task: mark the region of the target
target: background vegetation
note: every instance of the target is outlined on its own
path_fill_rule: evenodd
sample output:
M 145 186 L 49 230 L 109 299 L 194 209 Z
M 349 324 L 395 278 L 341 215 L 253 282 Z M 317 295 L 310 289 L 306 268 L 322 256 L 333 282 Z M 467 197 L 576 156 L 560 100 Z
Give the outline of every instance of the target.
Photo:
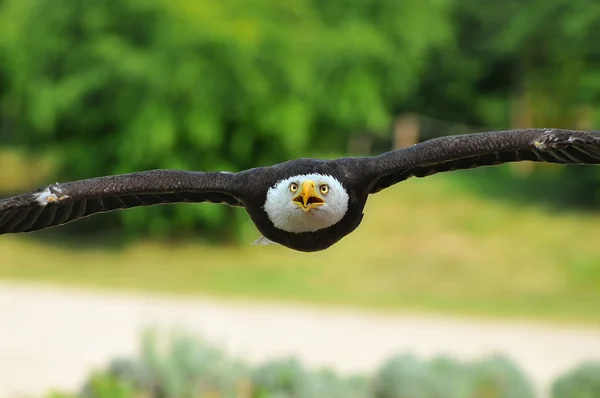
M 116 358 L 104 369 L 99 369 L 91 374 L 77 394 L 54 392 L 48 394 L 46 398 L 131 398 L 135 397 L 158 398 L 314 398 L 432 398 L 436 397 L 455 398 L 532 398 L 537 396 L 527 376 L 508 357 L 494 356 L 471 362 L 459 361 L 443 356 L 425 359 L 408 354 L 393 355 L 370 375 L 339 375 L 328 369 L 307 369 L 302 363 L 291 357 L 272 360 L 266 363 L 251 365 L 233 358 L 205 341 L 181 333 L 173 334 L 167 342 L 154 332 L 147 332 L 143 337 L 139 356 Z M 550 394 L 552 398 L 591 398 L 600 395 L 600 363 L 587 362 L 563 374 L 554 381 Z
M 377 152 L 390 149 L 393 118 L 408 111 L 447 121 L 423 128 L 421 139 L 457 132 L 456 124 L 471 126 L 469 130 L 517 127 L 594 127 L 599 122 L 600 76 L 597 66 L 600 46 L 594 36 L 600 21 L 600 7 L 592 0 L 531 0 L 484 4 L 475 0 L 456 1 L 450 0 L 359 0 L 327 4 L 314 0 L 232 0 L 228 2 L 172 0 L 59 0 L 51 3 L 38 0 L 1 0 L 0 9 L 0 144 L 12 154 L 16 149 L 45 165 L 34 172 L 37 184 L 155 168 L 169 168 L 234 171 L 298 157 L 340 156 L 355 152 Z M 131 236 L 184 234 L 209 231 L 214 240 L 236 240 L 244 217 L 224 206 L 172 206 L 122 212 L 64 229 L 77 232 L 81 228 L 105 230 L 116 223 Z M 588 205 L 596 193 L 598 171 L 579 168 L 553 180 L 557 184 L 578 180 L 576 196 Z M 375 143 L 369 146 L 350 145 L 362 136 Z M 32 188 L 24 184 L 14 187 L 14 191 Z

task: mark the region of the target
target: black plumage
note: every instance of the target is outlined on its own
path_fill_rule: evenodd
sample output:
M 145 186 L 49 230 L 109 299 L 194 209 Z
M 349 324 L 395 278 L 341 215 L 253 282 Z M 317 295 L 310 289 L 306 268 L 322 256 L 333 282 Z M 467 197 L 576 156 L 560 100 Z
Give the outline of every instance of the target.
M 261 233 L 270 240 L 299 251 L 315 251 L 327 248 L 354 230 L 361 223 L 367 196 L 411 177 L 425 177 L 436 173 L 523 161 L 546 162 L 564 164 L 600 164 L 600 132 L 551 129 L 526 129 L 451 136 L 428 140 L 408 148 L 391 151 L 377 156 L 344 158 L 332 160 L 298 159 L 267 167 L 254 168 L 236 173 L 165 170 L 154 170 L 121 175 L 102 177 L 52 185 L 36 191 L 0 200 L 0 234 L 34 231 L 63 224 L 99 213 L 141 206 L 174 203 L 221 203 L 245 208 Z M 292 233 L 276 228 L 263 209 L 268 189 L 278 182 L 291 176 L 312 173 L 331 175 L 341 182 L 349 196 L 348 210 L 342 220 L 330 227 L 312 232 Z

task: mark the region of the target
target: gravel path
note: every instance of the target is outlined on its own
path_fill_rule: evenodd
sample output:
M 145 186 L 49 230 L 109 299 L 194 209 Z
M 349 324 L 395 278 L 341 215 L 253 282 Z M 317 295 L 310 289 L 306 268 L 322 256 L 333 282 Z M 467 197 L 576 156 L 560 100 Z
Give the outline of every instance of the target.
M 27 394 L 40 395 L 52 388 L 76 390 L 91 369 L 103 366 L 111 357 L 136 353 L 139 334 L 146 326 L 159 326 L 169 330 L 177 326 L 201 335 L 232 353 L 253 362 L 293 354 L 309 366 L 330 366 L 342 372 L 371 372 L 393 353 L 410 352 L 423 357 L 446 353 L 461 359 L 473 359 L 495 353 L 504 353 L 517 362 L 535 383 L 541 396 L 545 396 L 551 380 L 566 369 L 586 359 L 600 359 L 600 330 L 571 328 L 523 323 L 492 322 L 468 319 L 407 314 L 377 315 L 356 311 L 256 303 L 252 304 L 227 300 L 175 298 L 163 296 L 104 292 L 39 285 L 0 283 L 0 398 Z

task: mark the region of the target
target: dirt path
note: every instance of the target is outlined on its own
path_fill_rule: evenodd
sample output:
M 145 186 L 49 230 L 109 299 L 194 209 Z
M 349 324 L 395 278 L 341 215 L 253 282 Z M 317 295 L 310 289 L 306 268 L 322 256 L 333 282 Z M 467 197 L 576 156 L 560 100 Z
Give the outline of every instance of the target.
M 409 352 L 423 356 L 446 354 L 463 359 L 471 359 L 498 352 L 508 355 L 524 369 L 540 391 L 544 392 L 553 378 L 566 369 L 586 359 L 600 359 L 600 331 L 520 323 L 489 322 L 443 317 L 408 315 L 374 315 L 357 311 L 325 310 L 296 306 L 255 304 L 207 299 L 176 299 L 167 297 L 68 289 L 49 286 L 0 283 L 0 397 L 28 394 L 42 394 L 50 388 L 76 389 L 91 369 L 102 366 L 113 356 L 135 353 L 140 331 L 146 326 L 159 326 L 168 329 L 178 326 L 199 333 L 231 353 L 252 361 L 294 354 L 309 366 L 330 366 L 340 371 L 371 372 L 392 353 Z

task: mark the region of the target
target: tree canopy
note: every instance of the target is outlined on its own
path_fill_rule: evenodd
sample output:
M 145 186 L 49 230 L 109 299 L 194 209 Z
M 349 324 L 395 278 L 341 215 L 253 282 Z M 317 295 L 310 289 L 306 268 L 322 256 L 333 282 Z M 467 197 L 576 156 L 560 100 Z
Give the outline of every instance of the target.
M 342 2 L 307 0 L 196 0 L 0 0 L 0 139 L 6 144 L 23 147 L 33 154 L 51 154 L 57 166 L 56 179 L 67 180 L 156 168 L 234 171 L 294 158 L 344 155 L 350 136 L 366 133 L 386 139 L 393 119 L 399 112 L 412 111 L 451 121 L 498 128 L 514 125 L 516 102 L 519 119 L 536 126 L 575 127 L 582 123 L 597 124 L 600 89 L 600 44 L 593 38 L 600 23 L 600 8 L 591 0 L 544 0 L 483 3 L 473 0 L 357 0 Z M 235 221 L 235 213 L 218 206 L 158 207 L 119 214 L 127 230 L 169 234 L 176 227 L 185 231 L 206 227 L 216 231 Z

